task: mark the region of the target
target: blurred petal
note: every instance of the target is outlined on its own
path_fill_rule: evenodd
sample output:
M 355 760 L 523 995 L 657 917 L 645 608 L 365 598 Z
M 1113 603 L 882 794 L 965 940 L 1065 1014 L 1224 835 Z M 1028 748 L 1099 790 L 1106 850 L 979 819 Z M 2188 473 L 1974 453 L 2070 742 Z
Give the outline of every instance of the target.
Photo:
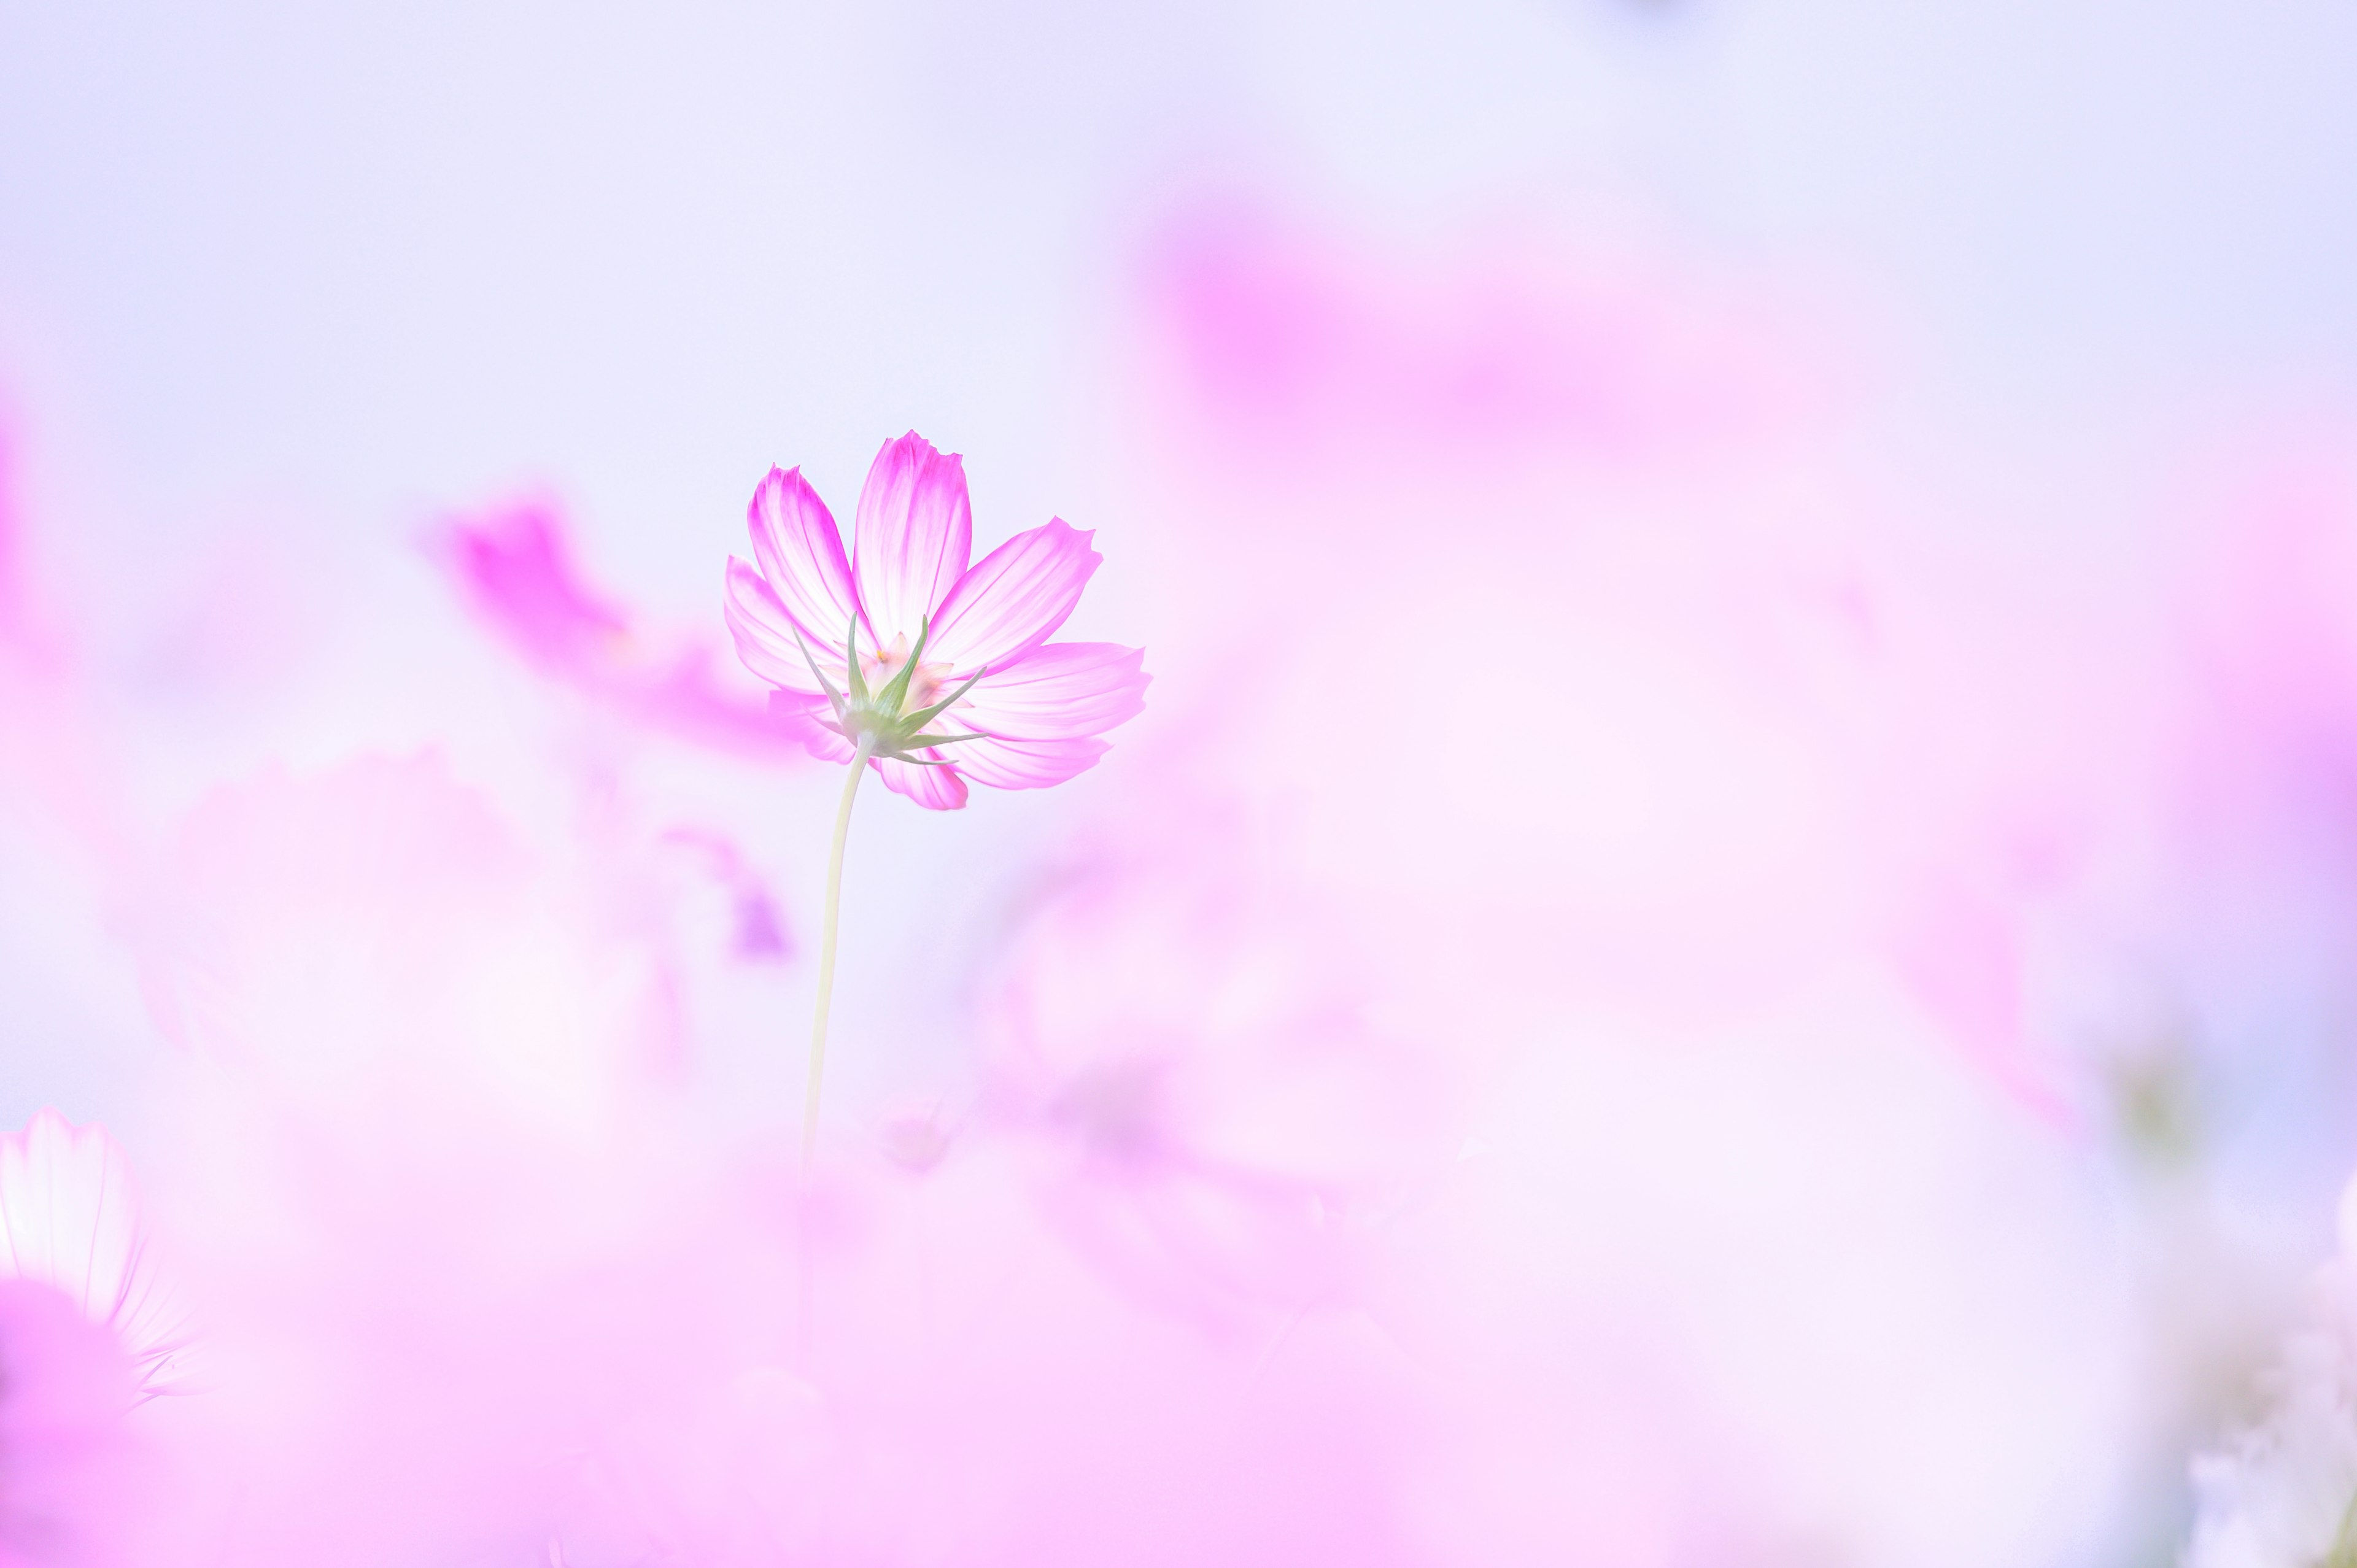
M 478 608 L 526 656 L 551 672 L 568 672 L 608 657 L 611 649 L 629 635 L 628 618 L 619 608 L 597 596 L 581 581 L 564 538 L 563 526 L 551 507 L 526 505 L 476 520 L 457 522 L 435 542 L 443 558 Z
M 701 631 L 687 638 L 651 639 L 637 628 L 626 607 L 602 596 L 588 585 L 575 562 L 561 514 L 547 504 L 523 504 L 454 521 L 429 539 L 428 550 L 460 589 L 477 617 L 510 648 L 545 676 L 570 686 L 638 725 L 738 755 L 776 756 L 782 740 L 758 695 L 740 694 L 714 667 L 715 652 Z
M 944 722 L 1001 738 L 1048 739 L 1095 736 L 1133 717 L 1143 708 L 1143 693 L 1151 677 L 1142 671 L 1142 651 L 1103 643 L 1069 643 L 1039 645 L 1002 671 L 995 669 Z
M 814 647 L 840 647 L 845 642 L 858 599 L 835 521 L 797 468 L 783 471 L 774 467 L 759 487 L 748 511 L 748 525 L 756 557 L 784 613 Z
M 1059 518 L 1041 527 L 1016 535 L 969 570 L 944 599 L 936 617 L 929 656 L 963 673 L 984 664 L 1007 661 L 1045 641 L 1067 618 L 1102 558 L 1091 546 L 1092 533 L 1074 530 Z
M 741 660 L 756 674 L 773 684 L 823 700 L 822 689 L 810 666 L 813 659 L 840 692 L 845 671 L 840 638 L 831 644 L 807 635 L 798 644 L 795 622 L 763 576 L 732 555 L 726 566 L 724 613 Z
M 985 736 L 958 743 L 953 751 L 958 768 L 978 783 L 1004 789 L 1037 789 L 1060 783 L 1091 768 L 1109 748 L 1109 743 L 1092 736 L 1045 739 L 1006 739 Z
M 939 453 L 916 432 L 886 443 L 872 466 L 861 495 L 856 524 L 855 568 L 870 629 L 883 647 L 903 634 L 914 644 L 922 618 L 931 613 L 966 572 L 971 552 L 971 511 L 961 457 Z
M 878 758 L 874 763 L 888 788 L 931 810 L 957 810 L 965 806 L 968 797 L 967 786 L 955 770 L 945 768 L 930 768 L 888 758 Z M 939 751 L 930 751 L 926 755 L 938 757 Z

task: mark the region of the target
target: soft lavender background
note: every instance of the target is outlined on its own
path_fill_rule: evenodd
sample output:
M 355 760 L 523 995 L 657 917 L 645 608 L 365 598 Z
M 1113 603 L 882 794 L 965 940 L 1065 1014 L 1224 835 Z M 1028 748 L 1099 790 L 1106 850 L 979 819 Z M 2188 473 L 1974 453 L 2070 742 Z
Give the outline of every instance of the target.
M 2349 457 L 2357 374 L 2357 18 L 2344 7 L 1566 4 L 773 9 L 0 7 L 0 357 L 10 503 L 0 530 L 0 1127 L 51 1104 L 122 1137 L 218 1352 L 214 1391 L 145 1410 L 146 1561 L 568 1562 L 2133 1564 L 2174 1560 L 2187 1455 L 2236 1419 L 2357 1165 L 2357 475 Z M 820 1216 L 794 1221 L 790 1164 L 828 770 L 679 737 L 646 689 L 675 648 L 719 648 L 718 570 L 767 465 L 802 463 L 844 517 L 877 442 L 911 425 L 968 458 L 980 543 L 1062 514 L 1107 556 L 1071 632 L 1147 648 L 1150 709 L 1080 781 L 936 817 L 874 790 L 855 830 Z M 552 650 L 464 592 L 447 528 L 543 504 L 636 639 Z M 814 1256 L 820 1306 L 795 1345 L 793 1260 Z

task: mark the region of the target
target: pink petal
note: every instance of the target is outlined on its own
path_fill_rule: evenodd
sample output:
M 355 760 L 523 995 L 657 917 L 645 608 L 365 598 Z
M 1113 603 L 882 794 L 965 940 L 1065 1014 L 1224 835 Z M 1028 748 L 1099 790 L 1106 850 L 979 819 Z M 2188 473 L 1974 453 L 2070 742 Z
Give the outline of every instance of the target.
M 1143 707 L 1143 693 L 1151 678 L 1142 669 L 1142 651 L 1103 643 L 1042 644 L 1003 668 L 995 667 L 944 722 L 1001 738 L 1053 739 L 1097 735 L 1134 717 Z
M 966 572 L 971 552 L 971 506 L 960 456 L 941 454 L 913 431 L 882 446 L 861 493 L 856 523 L 855 568 L 870 629 L 885 647 L 898 635 L 915 642 L 921 622 Z
M 945 661 L 955 671 L 968 671 L 985 663 L 1004 664 L 1045 641 L 1067 618 L 1102 558 L 1089 544 L 1093 533 L 1075 531 L 1059 518 L 1041 527 L 1016 535 L 974 565 L 952 587 L 936 613 L 929 659 Z
M 724 615 L 741 660 L 757 675 L 775 685 L 817 697 L 823 691 L 804 654 L 804 646 L 840 691 L 845 669 L 839 644 L 797 643 L 794 621 L 768 581 L 746 564 L 732 556 L 728 560 L 725 582 Z
M 757 489 L 747 516 L 756 558 L 785 614 L 815 650 L 844 648 L 859 600 L 836 524 L 826 507 L 799 471 L 773 468 Z
M 855 752 L 852 743 L 823 721 L 832 720 L 831 705 L 825 696 L 780 689 L 770 693 L 769 710 L 774 726 L 801 743 L 811 756 L 825 761 L 839 763 L 849 761 Z
M 949 749 L 959 769 L 978 783 L 1003 789 L 1037 789 L 1061 783 L 1092 766 L 1110 748 L 1106 741 L 1091 736 L 1043 739 L 1003 739 L 986 736 L 958 743 Z
M 888 758 L 878 758 L 873 762 L 888 788 L 931 810 L 960 810 L 967 803 L 968 790 L 964 781 L 950 768 L 928 768 Z M 939 757 L 939 751 L 928 750 L 926 755 Z

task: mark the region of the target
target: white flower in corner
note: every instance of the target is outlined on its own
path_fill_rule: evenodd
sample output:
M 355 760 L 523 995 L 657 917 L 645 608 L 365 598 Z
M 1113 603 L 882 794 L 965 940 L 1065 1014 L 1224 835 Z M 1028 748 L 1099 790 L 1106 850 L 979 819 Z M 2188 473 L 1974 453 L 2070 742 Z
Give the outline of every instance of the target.
M 53 1110 L 43 1110 L 20 1132 L 0 1135 L 0 1279 L 19 1278 L 53 1286 L 66 1295 L 87 1318 L 113 1331 L 135 1370 L 143 1395 L 178 1391 L 184 1385 L 185 1333 L 182 1311 L 163 1283 L 148 1250 L 125 1157 L 103 1129 L 94 1124 L 77 1128 Z
M 2271 1380 L 2272 1409 L 2259 1424 L 2238 1434 L 2223 1448 L 2195 1457 L 2191 1470 L 2198 1511 L 2184 1568 L 2357 1568 L 2357 1181 L 2352 1181 L 2341 1197 L 2340 1216 L 2341 1258 L 2319 1273 L 2315 1320 L 2287 1341 Z

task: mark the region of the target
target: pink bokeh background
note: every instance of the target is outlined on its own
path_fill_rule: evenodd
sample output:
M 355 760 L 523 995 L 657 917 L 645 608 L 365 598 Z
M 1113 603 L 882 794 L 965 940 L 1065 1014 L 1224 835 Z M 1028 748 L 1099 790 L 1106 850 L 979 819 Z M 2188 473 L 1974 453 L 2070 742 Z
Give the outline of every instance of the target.
M 2322 66 L 2357 40 L 2326 5 L 2260 17 L 2021 7 L 1903 20 L 1859 5 L 1590 3 L 1464 8 L 929 6 L 568 18 L 522 6 L 295 18 L 256 0 L 216 19 L 0 13 L 0 1564 L 1625 1565 L 1629 1568 L 2105 1568 L 2173 1562 L 2196 1526 L 2192 1465 L 2256 1409 L 2357 1157 L 2357 323 L 2347 304 L 2357 111 Z M 818 1155 L 796 1160 L 821 882 L 839 775 L 774 714 L 722 622 L 722 568 L 770 466 L 802 466 L 844 517 L 877 443 L 912 426 L 965 459 L 977 553 L 1060 515 L 1105 558 L 1065 637 L 1144 647 L 1155 683 L 1101 762 L 1069 782 L 933 813 L 871 789 L 855 818 Z

